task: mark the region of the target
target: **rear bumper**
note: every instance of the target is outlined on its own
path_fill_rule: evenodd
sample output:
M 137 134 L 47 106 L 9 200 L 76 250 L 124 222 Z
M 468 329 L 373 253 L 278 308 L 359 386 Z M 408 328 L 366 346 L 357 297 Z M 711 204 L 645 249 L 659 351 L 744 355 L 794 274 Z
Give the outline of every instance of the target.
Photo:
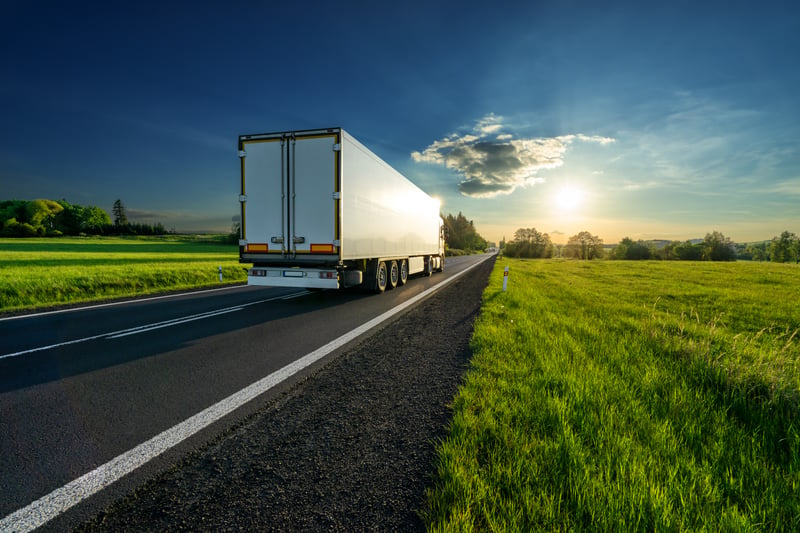
M 248 285 L 278 287 L 316 288 L 321 289 L 339 289 L 338 272 L 334 269 L 287 268 L 265 267 L 255 267 L 248 270 Z

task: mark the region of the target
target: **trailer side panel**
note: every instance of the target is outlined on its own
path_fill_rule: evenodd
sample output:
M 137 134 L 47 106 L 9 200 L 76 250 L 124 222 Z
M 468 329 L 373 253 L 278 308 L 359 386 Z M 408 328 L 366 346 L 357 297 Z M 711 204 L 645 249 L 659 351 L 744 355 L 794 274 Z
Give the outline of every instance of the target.
M 439 202 L 429 196 L 343 130 L 342 169 L 342 259 L 351 259 L 386 257 L 406 257 L 418 255 L 434 255 L 439 253 Z

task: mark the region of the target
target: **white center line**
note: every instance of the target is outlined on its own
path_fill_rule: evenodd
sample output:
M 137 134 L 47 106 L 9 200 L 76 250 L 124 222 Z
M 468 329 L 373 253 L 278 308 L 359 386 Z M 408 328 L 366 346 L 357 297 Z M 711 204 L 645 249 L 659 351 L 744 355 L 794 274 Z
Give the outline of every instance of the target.
M 247 289 L 248 285 L 234 285 L 224 287 L 198 290 L 173 294 L 162 295 L 110 302 L 95 304 L 85 305 L 63 309 L 58 309 L 51 311 L 35 311 L 30 313 L 0 318 L 0 322 L 18 320 L 30 318 L 58 314 L 78 312 L 90 309 L 118 306 L 122 306 L 130 304 L 165 299 L 170 299 L 179 298 L 185 296 L 192 296 L 207 293 L 223 291 L 229 291 L 243 289 Z
M 236 306 L 185 317 L 180 317 L 166 321 L 134 327 L 122 330 L 104 333 L 45 346 L 37 347 L 6 354 L 0 355 L 0 360 L 36 352 L 44 351 L 103 338 L 114 339 L 130 335 L 147 332 L 153 330 L 220 315 L 241 310 L 247 307 L 277 300 L 286 300 L 302 296 L 309 293 L 303 290 L 302 292 L 260 300 L 243 304 Z
M 228 313 L 243 310 L 244 306 L 239 306 L 231 307 L 186 317 L 178 318 L 159 323 L 140 326 L 108 335 L 106 338 L 110 339 L 114 339 L 131 335 L 148 332 L 154 330 L 203 319 Z

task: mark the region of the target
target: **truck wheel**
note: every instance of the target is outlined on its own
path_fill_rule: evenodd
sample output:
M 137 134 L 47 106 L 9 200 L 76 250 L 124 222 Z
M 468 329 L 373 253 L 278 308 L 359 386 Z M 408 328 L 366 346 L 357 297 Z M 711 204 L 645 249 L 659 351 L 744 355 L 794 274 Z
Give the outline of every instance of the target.
M 376 277 L 376 292 L 380 293 L 384 292 L 387 286 L 388 277 L 387 272 L 387 268 L 385 262 L 379 262 Z
M 404 259 L 400 262 L 400 268 L 399 272 L 398 285 L 403 285 L 407 282 L 408 278 L 408 261 Z
M 388 272 L 388 283 L 387 288 L 394 289 L 398 285 L 399 277 L 399 269 L 397 261 L 391 261 Z

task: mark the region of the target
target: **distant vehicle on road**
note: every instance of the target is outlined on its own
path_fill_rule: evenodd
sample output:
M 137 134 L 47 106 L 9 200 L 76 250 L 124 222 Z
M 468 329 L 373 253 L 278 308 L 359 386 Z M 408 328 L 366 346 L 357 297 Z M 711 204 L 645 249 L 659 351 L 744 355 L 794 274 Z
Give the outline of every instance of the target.
M 405 284 L 410 275 L 418 273 L 430 274 L 444 269 L 444 224 L 439 212 L 440 204 L 386 163 L 341 128 L 240 135 L 238 145 L 241 168 L 241 206 L 240 263 L 253 263 L 248 272 L 248 284 L 252 285 L 332 289 L 359 286 L 378 293 Z

